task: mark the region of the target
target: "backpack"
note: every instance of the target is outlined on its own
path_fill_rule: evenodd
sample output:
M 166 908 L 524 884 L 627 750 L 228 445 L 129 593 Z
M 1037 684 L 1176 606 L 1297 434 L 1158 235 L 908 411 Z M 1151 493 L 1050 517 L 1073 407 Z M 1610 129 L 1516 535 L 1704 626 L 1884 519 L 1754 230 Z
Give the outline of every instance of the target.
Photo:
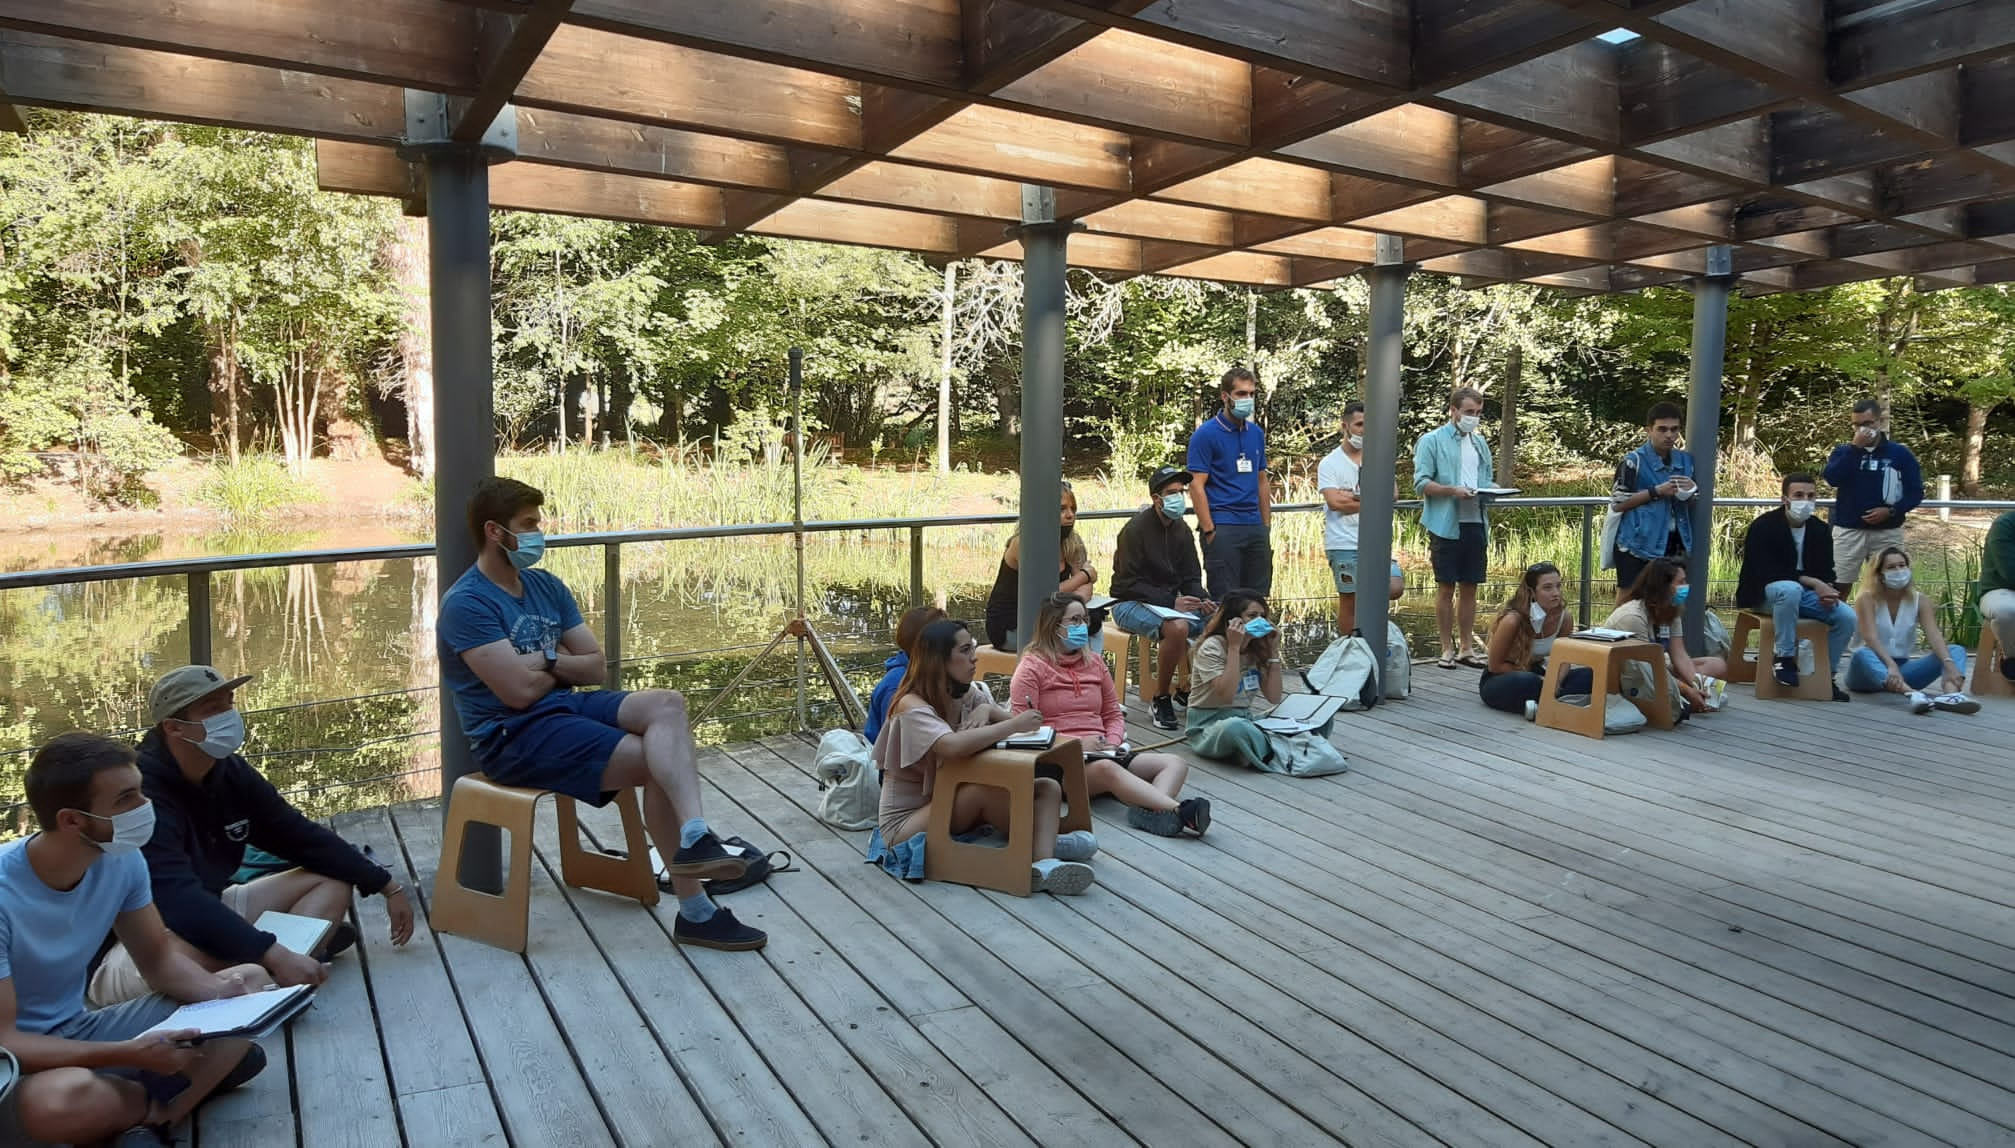
M 1370 709 L 1381 700 L 1378 658 L 1361 633 L 1355 631 L 1350 635 L 1336 640 L 1327 647 L 1312 668 L 1303 674 L 1304 682 L 1312 692 L 1344 699 L 1344 708 L 1350 710 Z
M 852 730 L 838 729 L 829 731 L 822 737 L 815 761 L 815 771 L 821 790 L 816 814 L 821 821 L 840 829 L 861 830 L 873 828 L 879 821 L 879 774 L 866 743 Z
M 1388 621 L 1387 652 L 1383 672 L 1383 697 L 1387 700 L 1404 699 L 1410 695 L 1411 662 L 1410 649 L 1405 636 L 1396 624 Z
M 768 877 L 776 873 L 796 871 L 790 853 L 781 850 L 765 852 L 737 835 L 723 839 L 722 844 L 728 853 L 741 855 L 747 862 L 747 868 L 741 876 L 730 879 L 708 879 L 701 882 L 705 891 L 710 897 L 728 894 L 766 882 Z M 673 892 L 672 879 L 661 872 L 656 875 L 659 888 L 666 892 Z

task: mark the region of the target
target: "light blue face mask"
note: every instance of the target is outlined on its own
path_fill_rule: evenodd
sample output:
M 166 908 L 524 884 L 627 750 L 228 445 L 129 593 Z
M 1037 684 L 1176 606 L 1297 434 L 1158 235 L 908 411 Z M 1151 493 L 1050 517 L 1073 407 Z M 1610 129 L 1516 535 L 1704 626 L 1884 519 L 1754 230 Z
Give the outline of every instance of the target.
M 1245 622 L 1245 634 L 1250 639 L 1262 639 L 1274 633 L 1276 629 L 1264 616 Z
M 1064 643 L 1065 648 L 1072 651 L 1080 650 L 1086 647 L 1089 641 L 1089 634 L 1088 625 L 1084 623 L 1078 623 L 1065 626 Z
M 1164 515 L 1172 520 L 1182 518 L 1186 509 L 1186 498 L 1181 492 L 1172 492 L 1161 497 L 1160 501 L 1161 509 Z
M 1247 396 L 1233 399 L 1230 410 L 1233 415 L 1242 420 L 1251 418 L 1255 408 L 1255 398 Z
M 509 559 L 513 566 L 520 570 L 529 569 L 538 563 L 542 557 L 545 546 L 544 534 L 539 531 L 528 531 L 515 534 L 516 548 L 507 552 Z
M 1690 596 L 1690 584 L 1681 584 L 1674 589 L 1673 596 L 1673 600 L 1676 605 L 1684 606 L 1687 602 Z

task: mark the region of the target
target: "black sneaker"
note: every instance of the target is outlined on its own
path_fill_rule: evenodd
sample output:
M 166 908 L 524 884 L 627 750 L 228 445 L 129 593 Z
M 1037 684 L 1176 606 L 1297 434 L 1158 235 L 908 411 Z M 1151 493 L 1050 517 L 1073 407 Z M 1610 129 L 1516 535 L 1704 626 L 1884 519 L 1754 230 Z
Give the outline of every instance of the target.
M 743 876 L 748 867 L 748 861 L 744 856 L 728 851 L 717 836 L 711 831 L 705 834 L 692 845 L 679 848 L 663 873 L 669 877 L 690 877 L 702 879 L 735 879 Z
M 767 934 L 760 930 L 741 924 L 729 909 L 716 905 L 714 914 L 704 922 L 694 922 L 681 914 L 677 916 L 672 936 L 677 943 L 726 951 L 750 951 L 762 949 L 767 943 Z
M 1150 810 L 1139 807 L 1128 807 L 1127 822 L 1131 827 L 1164 837 L 1176 837 L 1182 835 L 1183 823 L 1179 810 Z
M 1800 674 L 1795 657 L 1778 657 L 1775 662 L 1773 676 L 1780 687 L 1795 688 L 1800 684 Z
M 2011 683 L 2015 683 L 2015 657 L 2008 657 L 2004 656 L 2000 661 L 1999 669 L 2002 676 Z
M 1173 700 L 1170 695 L 1157 695 L 1151 703 L 1152 723 L 1156 728 L 1173 731 L 1179 727 L 1175 714 Z
M 254 1042 L 236 1065 L 224 1075 L 212 1091 L 211 1096 L 228 1092 L 243 1086 L 259 1075 L 267 1065 L 267 1055 L 261 1046 Z
M 358 938 L 357 930 L 347 922 L 338 922 L 332 928 L 318 956 L 319 960 L 326 962 L 354 946 Z
M 1178 812 L 1184 828 L 1199 836 L 1203 835 L 1211 823 L 1211 805 L 1207 798 L 1191 798 L 1181 800 Z
M 1175 705 L 1180 708 L 1188 708 L 1190 692 L 1187 688 L 1183 688 L 1175 690 L 1172 696 Z
M 1837 702 L 1845 703 L 1853 701 L 1851 695 L 1836 684 L 1832 688 L 1832 701 Z

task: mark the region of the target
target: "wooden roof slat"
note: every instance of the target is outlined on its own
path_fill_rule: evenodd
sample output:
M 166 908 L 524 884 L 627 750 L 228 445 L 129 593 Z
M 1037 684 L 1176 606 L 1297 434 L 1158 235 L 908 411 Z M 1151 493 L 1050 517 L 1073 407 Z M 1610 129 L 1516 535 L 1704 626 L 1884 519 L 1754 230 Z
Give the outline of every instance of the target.
M 870 0 L 724 0 L 720 2 L 666 3 L 661 0 L 575 0 L 570 21 L 624 36 L 651 39 L 787 67 L 813 67 L 860 79 L 956 88 L 963 78 L 963 19 L 958 0 L 900 0 L 895 4 Z
M 793 149 L 776 144 L 588 116 L 556 110 L 524 108 L 517 116 L 519 158 L 528 162 L 587 168 L 617 173 L 713 184 L 726 187 L 786 190 L 791 186 Z
M 531 0 L 525 11 L 516 14 L 487 11 L 477 13 L 477 68 L 480 85 L 472 97 L 450 108 L 455 120 L 450 137 L 463 143 L 480 141 L 545 47 L 570 6 L 572 0 Z
M 1118 29 L 1110 29 L 997 90 L 996 99 L 1013 105 L 1115 129 L 1139 131 L 1208 144 L 1242 146 L 1251 140 L 1251 66 L 1235 59 L 1159 41 Z

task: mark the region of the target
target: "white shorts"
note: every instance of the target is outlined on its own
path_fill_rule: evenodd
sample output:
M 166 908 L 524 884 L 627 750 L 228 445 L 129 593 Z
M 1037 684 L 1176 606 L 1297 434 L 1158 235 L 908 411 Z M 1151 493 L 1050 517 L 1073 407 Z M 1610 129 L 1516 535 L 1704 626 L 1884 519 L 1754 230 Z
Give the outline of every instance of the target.
M 123 944 L 115 944 L 102 961 L 88 984 L 85 998 L 88 1009 L 100 1009 L 145 996 L 154 990 L 147 983 Z M 234 884 L 226 887 L 220 897 L 225 906 L 241 916 L 247 916 L 246 908 L 249 897 L 249 884 Z
M 1904 543 L 1903 527 L 1898 526 L 1878 529 L 1855 529 L 1835 527 L 1833 531 L 1836 583 L 1854 584 L 1860 580 L 1865 564 L 1884 548 L 1890 546 L 1902 547 Z

